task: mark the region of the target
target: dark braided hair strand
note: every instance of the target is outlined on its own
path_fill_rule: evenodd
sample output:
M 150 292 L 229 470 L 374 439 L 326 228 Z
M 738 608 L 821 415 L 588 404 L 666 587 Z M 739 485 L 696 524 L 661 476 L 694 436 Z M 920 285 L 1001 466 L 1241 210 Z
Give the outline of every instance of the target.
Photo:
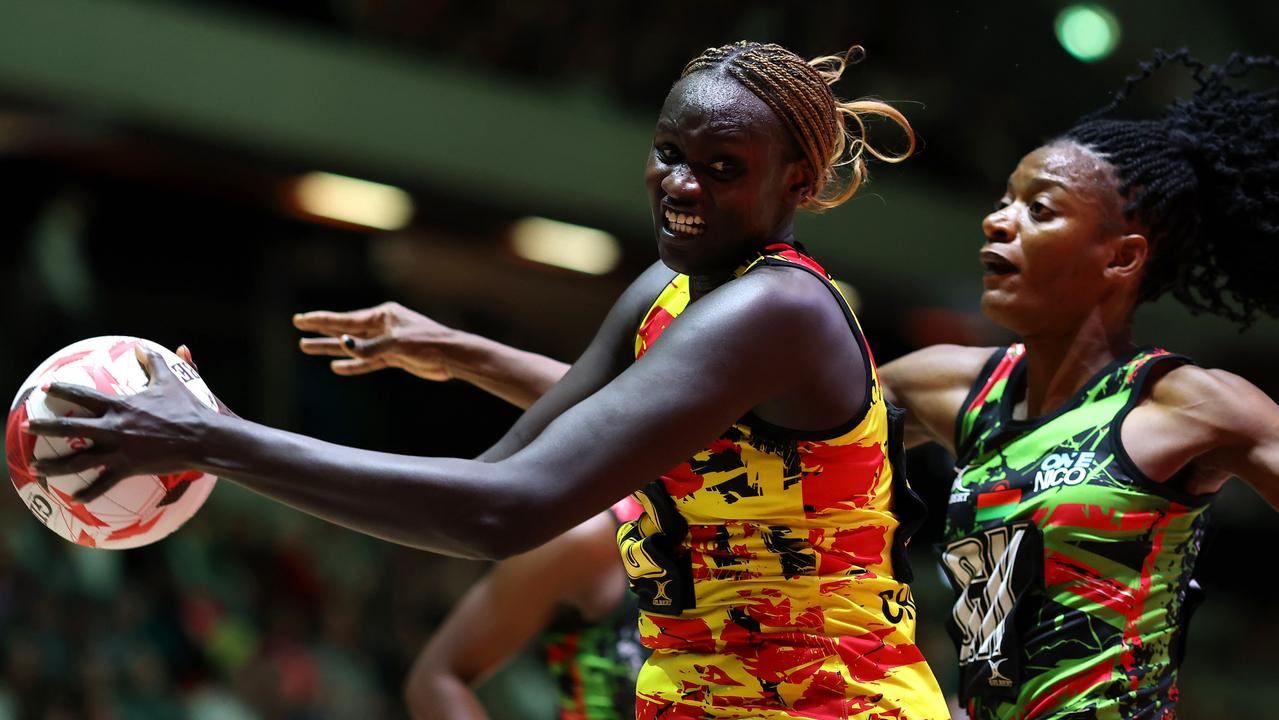
M 1149 230 L 1152 250 L 1140 290 L 1139 302 L 1155 299 L 1168 292 L 1194 312 L 1207 311 L 1247 326 L 1261 313 L 1279 316 L 1279 89 L 1251 90 L 1231 84 L 1255 69 L 1279 67 L 1277 58 L 1234 54 L 1223 65 L 1204 65 L 1183 49 L 1173 53 L 1157 51 L 1153 60 L 1142 64 L 1108 105 L 1084 117 L 1062 137 L 1085 146 L 1107 159 L 1118 172 L 1127 218 L 1137 217 Z M 1131 120 L 1108 117 L 1126 100 L 1134 88 L 1164 66 L 1174 61 L 1191 70 L 1197 88 L 1189 99 L 1175 100 L 1158 119 Z

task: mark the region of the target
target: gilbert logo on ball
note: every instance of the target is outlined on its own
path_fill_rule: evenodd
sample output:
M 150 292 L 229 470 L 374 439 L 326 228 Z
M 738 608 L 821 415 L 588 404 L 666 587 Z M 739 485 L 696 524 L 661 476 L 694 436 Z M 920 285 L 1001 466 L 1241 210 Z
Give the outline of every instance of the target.
M 194 471 L 162 475 L 133 476 L 122 480 L 106 493 L 86 504 L 75 501 L 72 495 L 92 482 L 99 470 L 45 478 L 37 477 L 30 468 L 31 460 L 63 456 L 93 445 L 85 438 L 35 437 L 20 430 L 25 420 L 90 415 L 80 406 L 47 396 L 42 388 L 54 382 L 82 385 L 110 395 L 131 395 L 144 389 L 148 378 L 134 355 L 138 344 L 160 353 L 169 368 L 195 397 L 215 411 L 218 403 L 194 368 L 160 345 L 134 337 L 106 336 L 81 340 L 53 354 L 26 379 L 11 406 L 6 427 L 6 454 L 11 479 L 24 503 L 42 523 L 63 537 L 84 546 L 112 549 L 124 549 L 152 543 L 172 533 L 198 510 L 214 487 L 215 477 Z

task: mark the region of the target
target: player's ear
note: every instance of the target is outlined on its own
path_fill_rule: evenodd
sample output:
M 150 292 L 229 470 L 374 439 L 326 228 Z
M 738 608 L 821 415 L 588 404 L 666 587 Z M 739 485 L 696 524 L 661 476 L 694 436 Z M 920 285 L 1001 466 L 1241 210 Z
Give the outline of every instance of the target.
M 789 162 L 786 180 L 786 199 L 791 204 L 799 206 L 808 200 L 811 195 L 814 184 L 811 171 L 806 161 L 798 160 Z

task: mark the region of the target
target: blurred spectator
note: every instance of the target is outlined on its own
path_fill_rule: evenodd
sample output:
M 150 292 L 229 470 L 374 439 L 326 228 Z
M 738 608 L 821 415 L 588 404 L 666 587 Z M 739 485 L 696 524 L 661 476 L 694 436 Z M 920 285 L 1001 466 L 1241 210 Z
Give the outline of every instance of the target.
M 214 498 L 183 530 L 157 545 L 121 553 L 82 550 L 40 527 L 12 494 L 0 494 L 0 644 L 0 720 L 248 720 L 259 717 L 298 720 L 401 718 L 397 686 L 429 628 L 484 567 L 390 546 L 296 514 L 275 512 L 228 490 Z

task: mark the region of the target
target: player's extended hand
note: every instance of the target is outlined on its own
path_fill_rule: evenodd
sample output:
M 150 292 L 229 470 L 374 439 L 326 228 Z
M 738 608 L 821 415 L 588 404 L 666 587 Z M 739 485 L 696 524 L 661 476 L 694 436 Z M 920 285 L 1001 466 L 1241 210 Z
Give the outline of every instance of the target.
M 374 307 L 347 312 L 316 311 L 293 315 L 293 323 L 298 329 L 327 336 L 301 339 L 299 344 L 303 353 L 343 358 L 331 362 L 331 370 L 340 375 L 359 375 L 390 367 L 399 368 L 427 380 L 442 381 L 455 377 L 449 361 L 449 351 L 457 346 L 464 334 L 393 302 L 386 302 Z
M 33 469 L 43 477 L 64 475 L 99 467 L 103 468 L 97 479 L 74 496 L 77 501 L 88 502 L 99 496 L 124 478 L 142 474 L 164 474 L 188 469 L 200 455 L 201 430 L 215 413 L 196 398 L 171 371 L 158 353 L 139 346 L 135 350 L 139 362 L 149 378 L 147 388 L 133 395 L 123 396 L 108 395 L 88 387 L 63 383 L 52 383 L 45 392 L 50 396 L 76 404 L 93 413 L 94 417 L 70 417 L 28 421 L 26 432 L 39 436 L 89 438 L 94 446 L 70 455 L 34 461 Z

